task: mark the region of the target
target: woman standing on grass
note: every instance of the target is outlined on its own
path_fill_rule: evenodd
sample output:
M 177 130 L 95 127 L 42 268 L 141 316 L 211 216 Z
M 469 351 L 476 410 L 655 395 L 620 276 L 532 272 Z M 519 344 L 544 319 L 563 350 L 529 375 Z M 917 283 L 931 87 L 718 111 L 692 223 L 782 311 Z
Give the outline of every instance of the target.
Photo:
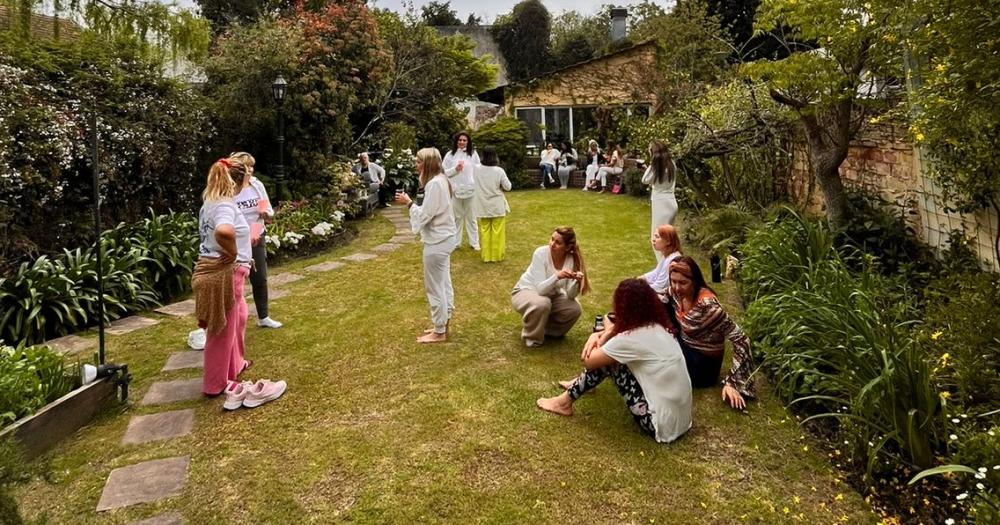
M 666 144 L 659 141 L 655 141 L 650 144 L 649 151 L 651 160 L 641 180 L 642 184 L 651 185 L 651 220 L 651 235 L 655 234 L 658 227 L 665 224 L 669 225 L 673 223 L 678 210 L 677 202 L 674 194 L 675 184 L 676 168 Z M 657 260 L 662 260 L 662 255 L 656 251 Z
M 539 247 L 534 251 L 530 265 L 522 275 L 512 291 L 512 306 L 522 316 L 523 324 L 521 335 L 527 347 L 542 346 L 546 337 L 562 337 L 570 330 L 583 312 L 576 296 L 589 292 L 590 287 L 582 255 L 577 244 L 575 231 L 570 227 L 559 227 L 551 235 L 548 245 Z
M 262 380 L 255 384 L 238 382 L 238 376 L 253 363 L 245 359 L 244 335 L 247 316 L 247 305 L 243 295 L 244 285 L 251 263 L 250 226 L 237 207 L 234 197 L 249 175 L 248 169 L 241 161 L 234 159 L 220 159 L 211 167 L 202 196 L 204 202 L 199 214 L 199 230 L 200 236 L 199 257 L 192 276 L 192 287 L 196 304 L 196 316 L 200 326 L 206 329 L 204 355 L 203 392 L 211 397 L 226 393 L 227 399 L 224 407 L 231 410 L 243 406 L 257 406 L 282 396 L 286 387 L 284 381 L 273 382 Z
M 668 224 L 663 224 L 654 229 L 651 243 L 659 261 L 656 267 L 651 271 L 641 276 L 659 296 L 669 293 L 670 281 L 669 271 L 671 263 L 682 255 L 681 250 L 681 244 L 678 233 L 674 227 Z
M 540 409 L 568 417 L 573 414 L 573 403 L 608 377 L 612 378 L 629 411 L 642 432 L 662 443 L 671 443 L 690 429 L 692 422 L 692 388 L 681 349 L 670 330 L 670 322 L 660 300 L 648 285 L 642 279 L 626 279 L 619 284 L 613 298 L 614 323 L 607 324 L 603 332 L 592 334 L 580 355 L 586 369 L 578 377 L 565 385 L 566 391 L 555 397 L 537 399 L 536 404 Z
M 510 209 L 503 192 L 511 190 L 512 185 L 503 168 L 497 166 L 498 160 L 495 148 L 490 145 L 483 149 L 482 164 L 476 167 L 475 173 L 476 193 L 474 204 L 474 210 L 477 218 L 481 249 L 481 257 L 484 262 L 498 262 L 503 260 L 505 255 L 505 245 L 506 217 Z
M 708 286 L 698 265 L 690 256 L 681 255 L 670 264 L 670 293 L 666 304 L 667 310 L 679 332 L 679 339 L 693 387 L 698 388 L 710 387 L 718 384 L 727 338 L 733 345 L 732 368 L 723 381 L 722 400 L 734 408 L 742 410 L 746 405 L 746 399 L 755 397 L 753 384 L 751 380 L 753 361 L 749 339 L 736 323 L 724 311 L 714 291 Z
M 416 166 L 419 176 L 419 185 L 424 188 L 424 199 L 421 205 L 415 204 L 405 192 L 397 192 L 396 202 L 408 206 L 412 231 L 420 234 L 423 245 L 423 263 L 425 288 L 430 309 L 433 327 L 417 338 L 417 343 L 434 343 L 446 341 L 449 323 L 454 306 L 454 293 L 450 272 L 450 256 L 456 245 L 455 237 L 457 231 L 452 203 L 452 187 L 442 168 L 442 159 L 437 148 L 423 148 L 416 153 Z
M 475 194 L 474 170 L 480 163 L 480 158 L 473 146 L 471 137 L 467 132 L 463 131 L 455 135 L 452 150 L 447 153 L 443 160 L 443 168 L 453 190 L 453 200 L 452 204 L 456 228 L 455 237 L 455 248 L 461 247 L 463 227 L 468 237 L 469 245 L 476 251 L 480 250 L 480 245 L 475 215 L 473 211 L 473 198 Z
M 253 176 L 255 160 L 248 152 L 238 152 L 230 155 L 230 159 L 242 162 L 246 167 L 248 175 L 235 199 L 237 206 L 250 226 L 253 264 L 249 275 L 257 316 L 257 326 L 264 328 L 280 328 L 283 324 L 269 317 L 269 303 L 267 281 L 267 253 L 266 244 L 263 240 L 265 233 L 265 221 L 274 217 L 274 210 L 270 203 L 266 190 L 262 182 Z

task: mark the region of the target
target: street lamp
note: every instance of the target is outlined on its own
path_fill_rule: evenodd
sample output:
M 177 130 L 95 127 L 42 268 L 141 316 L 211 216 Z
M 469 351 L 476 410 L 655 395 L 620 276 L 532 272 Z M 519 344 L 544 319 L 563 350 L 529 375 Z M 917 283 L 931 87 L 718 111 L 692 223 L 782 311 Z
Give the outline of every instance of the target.
M 278 149 L 278 162 L 275 168 L 275 176 L 277 180 L 277 199 L 276 203 L 280 201 L 285 194 L 284 167 L 283 160 L 284 144 L 285 140 L 284 131 L 283 104 L 287 91 L 287 82 L 280 74 L 274 81 L 271 87 L 273 96 L 278 106 L 278 131 L 277 135 Z

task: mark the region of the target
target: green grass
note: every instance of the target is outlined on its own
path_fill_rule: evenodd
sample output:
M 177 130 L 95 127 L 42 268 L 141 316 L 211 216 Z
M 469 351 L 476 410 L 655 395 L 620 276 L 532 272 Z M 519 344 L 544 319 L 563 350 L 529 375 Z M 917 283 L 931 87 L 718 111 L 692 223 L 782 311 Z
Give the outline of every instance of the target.
M 824 457 L 768 391 L 742 415 L 722 405 L 718 388 L 695 391 L 694 428 L 675 444 L 659 445 L 639 433 L 611 384 L 578 401 L 573 418 L 561 418 L 536 410 L 535 398 L 557 394 L 554 382 L 579 372 L 579 351 L 590 330 L 592 316 L 609 309 L 611 293 L 619 280 L 645 272 L 655 264 L 648 241 L 648 202 L 620 196 L 537 190 L 511 193 L 507 261 L 486 266 L 466 247 L 451 257 L 457 307 L 448 343 L 421 347 L 413 339 L 429 322 L 417 242 L 377 260 L 349 266 L 288 285 L 293 294 L 272 303 L 272 315 L 287 325 L 277 331 L 247 330 L 248 355 L 256 361 L 249 378 L 287 379 L 290 389 L 282 399 L 259 409 L 222 413 L 220 400 L 200 400 L 167 407 L 133 407 L 104 416 L 46 456 L 52 473 L 18 489 L 17 496 L 27 517 L 46 515 L 55 523 L 124 523 L 177 508 L 188 523 L 399 523 L 420 522 L 485 523 L 871 523 L 877 519 L 859 496 L 838 479 Z M 585 316 L 566 338 L 529 351 L 519 341 L 519 318 L 510 306 L 509 293 L 535 248 L 544 243 L 554 226 L 574 225 L 595 291 L 582 299 Z M 182 497 L 97 515 L 94 510 L 107 475 L 113 468 L 180 454 L 192 455 L 188 485 Z M 109 358 L 129 364 L 135 378 L 132 396 L 136 403 L 154 380 L 197 376 L 191 372 L 159 373 L 169 353 L 183 350 L 191 319 L 165 319 L 159 326 L 109 341 Z M 142 446 L 120 445 L 130 415 L 190 407 L 197 411 L 195 429 L 190 437 Z M 394 232 L 387 220 L 376 218 L 361 223 L 359 238 L 337 251 L 338 257 L 386 241 Z M 717 287 L 729 310 L 736 311 L 736 292 L 731 282 Z M 287 264 L 271 272 L 297 271 L 330 255 Z

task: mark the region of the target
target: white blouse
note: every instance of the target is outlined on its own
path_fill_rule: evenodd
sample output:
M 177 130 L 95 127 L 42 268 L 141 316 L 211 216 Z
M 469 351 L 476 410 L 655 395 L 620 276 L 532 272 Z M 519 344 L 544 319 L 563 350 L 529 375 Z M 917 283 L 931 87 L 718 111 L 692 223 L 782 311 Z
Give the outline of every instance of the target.
M 453 209 L 446 176 L 442 173 L 432 178 L 426 185 L 424 189 L 424 199 L 422 205 L 413 204 L 410 208 L 410 221 L 413 234 L 419 233 L 423 243 L 429 245 L 437 244 L 448 240 L 452 240 L 457 231 L 455 223 Z
M 575 279 L 557 279 L 557 270 L 551 257 L 549 247 L 545 245 L 538 248 L 534 251 L 530 265 L 520 278 L 514 288 L 513 292 L 524 290 L 535 290 L 539 295 L 553 296 L 562 293 L 572 300 L 579 294 L 579 282 Z M 568 254 L 561 269 L 572 271 L 576 271 L 574 258 Z
M 471 198 L 475 195 L 474 174 L 475 167 L 480 165 L 480 158 L 477 152 L 473 151 L 472 155 L 467 154 L 464 150 L 459 150 L 454 152 L 449 151 L 445 156 L 442 162 L 444 172 L 450 180 L 453 188 L 455 197 L 462 199 Z M 459 160 L 464 162 L 463 168 L 460 172 L 455 169 Z

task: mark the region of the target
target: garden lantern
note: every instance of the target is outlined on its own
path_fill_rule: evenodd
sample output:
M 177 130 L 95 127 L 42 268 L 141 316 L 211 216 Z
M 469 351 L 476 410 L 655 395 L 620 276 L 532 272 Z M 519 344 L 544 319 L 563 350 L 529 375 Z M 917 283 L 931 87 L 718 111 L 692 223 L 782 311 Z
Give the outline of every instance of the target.
M 278 153 L 278 161 L 275 167 L 275 175 L 277 183 L 277 197 L 276 202 L 279 204 L 285 193 L 285 189 L 283 157 L 284 143 L 285 139 L 284 134 L 283 104 L 287 91 L 287 83 L 283 77 L 279 75 L 272 84 L 272 93 L 275 101 L 278 107 L 278 127 L 277 131 Z

